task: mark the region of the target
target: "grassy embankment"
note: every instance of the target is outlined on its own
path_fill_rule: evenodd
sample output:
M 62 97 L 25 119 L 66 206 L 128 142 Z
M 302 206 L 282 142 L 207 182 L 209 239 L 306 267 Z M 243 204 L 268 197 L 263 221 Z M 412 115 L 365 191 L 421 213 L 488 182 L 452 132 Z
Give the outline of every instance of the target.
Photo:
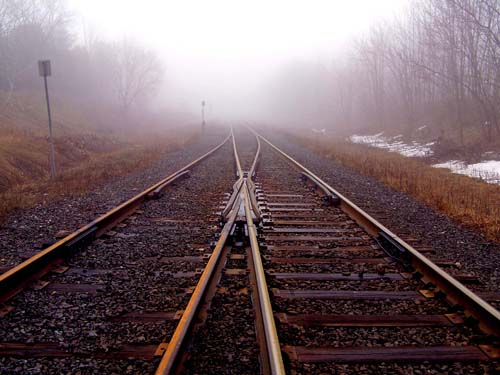
M 166 152 L 180 148 L 196 136 L 194 129 L 178 130 L 172 131 L 167 127 L 158 126 L 162 120 L 145 117 L 130 119 L 128 124 L 116 114 L 93 108 L 81 109 L 75 104 L 55 99 L 53 103 L 53 112 L 56 158 L 58 174 L 55 180 L 50 180 L 48 175 L 49 157 L 49 149 L 47 137 L 47 117 L 43 99 L 30 94 L 19 94 L 6 106 L 2 104 L 2 95 L 0 92 L 0 218 L 17 208 L 26 208 L 41 202 L 53 201 L 63 197 L 81 195 L 102 183 L 112 179 L 150 166 Z
M 416 159 L 404 157 L 400 155 L 361 145 L 348 143 L 342 140 L 331 138 L 317 140 L 298 135 L 297 140 L 315 152 L 332 159 L 363 174 L 377 179 L 393 189 L 403 192 L 423 202 L 438 212 L 445 214 L 466 227 L 480 231 L 488 238 L 500 242 L 500 186 L 488 184 L 479 180 L 464 176 L 453 174 L 447 170 L 434 168 Z

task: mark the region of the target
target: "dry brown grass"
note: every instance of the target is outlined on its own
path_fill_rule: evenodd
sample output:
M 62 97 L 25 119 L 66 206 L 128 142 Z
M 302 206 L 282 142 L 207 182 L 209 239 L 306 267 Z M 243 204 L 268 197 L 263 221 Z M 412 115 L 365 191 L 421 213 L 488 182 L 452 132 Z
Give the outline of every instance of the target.
M 193 138 L 186 135 L 186 137 L 179 137 L 175 140 L 170 140 L 161 145 L 158 141 L 145 144 L 133 145 L 109 152 L 102 153 L 89 156 L 86 160 L 78 163 L 73 167 L 69 168 L 58 174 L 54 181 L 46 177 L 36 179 L 30 179 L 24 183 L 14 185 L 0 194 L 0 218 L 17 208 L 28 208 L 39 203 L 53 201 L 65 197 L 72 197 L 81 195 L 95 188 L 100 184 L 126 174 L 150 167 L 166 152 L 180 148 Z
M 447 170 L 434 168 L 421 161 L 396 154 L 361 145 L 352 144 L 338 139 L 328 139 L 317 140 L 301 136 L 296 138 L 306 146 L 324 156 L 334 159 L 340 163 L 363 174 L 377 179 L 395 190 L 401 191 L 425 203 L 436 211 L 443 213 L 467 227 L 481 232 L 489 238 L 496 241 L 500 241 L 500 186 L 488 184 L 479 180 L 451 173 Z
M 189 142 L 198 134 L 195 129 L 174 129 L 166 127 L 161 118 L 153 118 L 142 115 L 142 122 L 134 123 L 128 126 L 104 109 L 89 111 L 59 100 L 54 123 L 56 159 L 58 174 L 56 179 L 49 180 L 49 147 L 46 134 L 47 130 L 46 110 L 41 101 L 28 94 L 17 94 L 8 106 L 0 106 L 0 218 L 16 208 L 26 208 L 41 202 L 54 200 L 66 196 L 80 195 L 94 188 L 98 184 L 119 176 L 151 166 L 165 152 L 175 150 Z

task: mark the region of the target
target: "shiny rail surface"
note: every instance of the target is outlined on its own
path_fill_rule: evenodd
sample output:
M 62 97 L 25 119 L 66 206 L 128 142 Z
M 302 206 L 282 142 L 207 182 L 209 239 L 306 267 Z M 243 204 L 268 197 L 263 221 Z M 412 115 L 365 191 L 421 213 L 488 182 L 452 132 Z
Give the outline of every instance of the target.
M 149 188 L 123 203 L 45 249 L 20 264 L 0 275 L 0 303 L 4 303 L 18 293 L 32 281 L 38 279 L 47 273 L 54 267 L 58 260 L 69 255 L 80 247 L 89 243 L 114 227 L 133 213 L 144 202 L 149 198 L 153 198 L 160 193 L 160 191 L 179 178 L 186 175 L 189 169 L 202 161 L 217 151 L 229 140 L 231 136 L 227 136 L 222 143 L 190 163 Z
M 261 216 L 255 196 L 255 186 L 251 178 L 255 173 L 260 154 L 261 145 L 259 137 L 257 137 L 258 146 L 257 152 L 248 175 L 245 179 L 243 192 L 244 192 L 245 213 L 246 221 L 251 248 L 251 259 L 254 266 L 250 268 L 253 271 L 257 286 L 255 292 L 259 301 L 257 313 L 260 315 L 264 326 L 265 346 L 266 357 L 271 374 L 276 375 L 285 374 L 284 365 L 270 298 L 260 251 L 258 242 L 257 231 L 254 224 L 254 216 L 258 222 Z M 235 154 L 237 154 L 236 145 L 234 142 Z M 240 170 L 241 175 L 244 172 Z
M 486 361 L 500 357 L 499 349 L 492 345 L 400 347 L 325 347 L 279 343 L 283 326 L 316 326 L 349 328 L 358 327 L 448 327 L 465 323 L 455 314 L 371 314 L 355 315 L 361 312 L 327 314 L 275 312 L 276 299 L 288 300 L 301 299 L 316 301 L 332 299 L 365 300 L 424 300 L 426 290 L 364 290 L 335 288 L 309 289 L 294 288 L 271 289 L 268 284 L 276 284 L 276 280 L 296 280 L 307 286 L 319 281 L 333 282 L 370 281 L 384 280 L 395 282 L 421 274 L 424 285 L 432 285 L 433 294 L 440 294 L 452 306 L 459 306 L 483 332 L 500 338 L 500 312 L 437 265 L 419 251 L 399 237 L 304 166 L 251 128 L 256 142 L 256 150 L 250 165 L 252 153 L 242 147 L 247 159 L 242 163 L 233 128 L 221 144 L 174 173 L 0 276 L 0 303 L 7 301 L 33 281 L 48 273 L 64 258 L 96 239 L 134 213 L 146 200 L 159 198 L 163 189 L 178 179 L 188 176 L 192 167 L 214 153 L 228 142 L 232 142 L 236 176 L 231 193 L 227 192 L 217 220 L 220 233 L 197 283 L 171 337 L 153 348 L 158 365 L 155 375 L 181 374 L 192 347 L 197 344 L 196 334 L 205 322 L 231 251 L 232 241 L 236 241 L 235 232 L 244 238 L 255 319 L 255 330 L 260 353 L 261 373 L 281 375 L 286 373 L 292 361 L 304 363 L 336 363 L 424 361 L 441 356 L 443 361 Z M 381 250 L 383 258 L 359 258 L 360 263 L 370 264 L 372 260 L 388 259 L 412 270 L 408 271 L 345 272 L 337 270 L 321 273 L 321 266 L 307 273 L 300 269 L 301 264 L 322 264 L 349 263 L 352 259 L 344 259 L 336 253 L 320 256 L 321 251 L 355 251 L 364 248 Z M 283 191 L 269 193 L 269 202 L 264 196 L 261 175 L 266 174 L 272 188 Z M 287 164 L 278 158 L 266 156 L 275 153 L 300 173 L 282 174 L 283 181 L 277 178 Z M 269 267 L 272 262 L 288 264 L 290 268 L 276 272 Z M 264 165 L 257 174 L 260 160 L 265 157 L 282 167 Z M 264 255 L 272 247 L 280 247 L 282 256 Z M 278 211 L 284 218 L 275 220 L 275 227 L 269 218 Z M 294 251 L 311 252 L 306 256 L 293 256 Z M 360 241 L 351 246 L 340 243 L 352 241 Z M 333 249 L 321 243 L 329 244 L 338 240 Z M 231 187 L 233 179 L 231 174 L 226 186 Z M 292 188 L 303 189 L 303 195 Z M 335 222 L 335 216 L 343 217 Z M 379 267 L 375 261 L 372 268 Z M 317 189 L 310 189 L 312 183 Z M 266 152 L 262 157 L 262 147 Z
M 221 232 L 220 237 L 200 278 L 176 329 L 166 348 L 156 372 L 157 375 L 177 373 L 180 360 L 189 336 L 192 335 L 193 327 L 195 323 L 195 319 L 208 292 L 209 286 L 215 287 L 216 282 L 218 265 L 222 258 L 222 253 L 236 219 L 238 212 L 237 208 L 231 211 L 228 219 Z
M 264 333 L 266 341 L 266 346 L 267 358 L 271 372 L 271 374 L 285 374 L 284 364 L 277 332 L 270 298 L 257 238 L 257 232 L 253 222 L 251 209 L 250 194 L 249 187 L 245 185 L 246 189 L 244 190 L 245 198 L 245 210 L 249 237 L 251 246 L 253 267 L 255 274 L 255 278 L 257 282 L 257 291 L 260 309 L 258 312 L 261 316 L 264 324 Z
M 261 351 L 265 354 L 263 368 L 268 369 L 270 374 L 284 375 L 285 371 L 275 324 L 274 318 L 257 239 L 257 231 L 254 225 L 254 219 L 258 221 L 260 215 L 255 198 L 251 198 L 255 188 L 250 177 L 255 173 L 260 155 L 260 140 L 256 136 L 257 144 L 256 153 L 249 171 L 243 171 L 239 156 L 233 129 L 231 129 L 231 135 L 237 175 L 238 179 L 234 185 L 232 194 L 222 214 L 226 222 L 214 250 L 177 327 L 157 368 L 156 375 L 176 374 L 182 371 L 182 362 L 183 352 L 192 338 L 197 315 L 203 306 L 208 304 L 207 297 L 210 293 L 210 287 L 215 288 L 217 280 L 223 268 L 217 264 L 222 261 L 222 249 L 226 246 L 231 231 L 238 217 L 246 222 L 252 255 L 252 265 L 251 269 L 258 289 L 254 291 L 259 302 L 256 304 L 258 317 L 263 323 L 263 335 L 265 339 L 265 348 Z
M 336 355 L 342 362 L 351 357 L 353 362 L 362 355 L 348 350 L 326 351 L 315 349 L 308 352 L 306 348 L 291 348 L 280 344 L 269 288 L 266 281 L 266 275 L 259 243 L 259 230 L 256 223 L 261 227 L 265 220 L 256 196 L 256 187 L 253 180 L 261 154 L 261 140 L 265 142 L 302 174 L 304 178 L 316 185 L 325 197 L 324 204 L 338 207 L 351 218 L 375 240 L 384 239 L 400 258 L 404 252 L 416 270 L 424 275 L 425 281 L 435 283 L 439 289 L 444 291 L 449 303 L 462 305 L 470 315 L 479 320 L 481 329 L 489 333 L 497 334 L 499 328 L 496 310 L 441 269 L 334 189 L 305 167 L 260 135 L 254 132 L 257 139 L 257 151 L 249 171 L 243 171 L 234 132 L 231 131 L 237 178 L 231 196 L 222 212 L 226 224 L 212 256 L 214 264 L 206 268 L 193 296 L 170 342 L 155 375 L 175 374 L 181 371 L 178 366 L 195 321 L 196 312 L 200 307 L 209 285 L 208 279 L 217 279 L 217 273 L 215 263 L 221 259 L 220 251 L 226 244 L 229 237 L 226 235 L 236 223 L 244 220 L 247 235 L 251 250 L 249 258 L 251 279 L 255 280 L 253 290 L 254 308 L 257 315 L 257 337 L 261 336 L 261 371 L 266 374 L 286 374 L 283 355 L 293 360 L 320 361 L 335 361 Z M 403 325 L 408 323 L 405 316 L 398 316 L 389 321 L 383 316 L 373 316 L 370 322 L 366 317 L 335 322 L 339 315 L 328 325 L 351 326 Z M 416 359 L 434 355 L 431 348 L 420 348 L 408 350 L 395 348 L 372 353 L 367 351 L 365 355 L 383 356 L 388 355 L 397 360 L 408 357 Z M 464 348 L 462 356 L 465 360 L 487 358 L 483 351 L 489 350 L 486 345 L 480 348 Z M 411 318 L 411 325 L 419 324 L 430 326 L 434 324 L 447 324 L 442 317 L 429 317 L 415 316 Z M 459 358 L 461 349 L 441 347 L 434 350 L 443 350 L 442 359 Z M 357 298 L 386 298 L 390 295 L 373 293 L 342 292 L 338 295 L 351 294 Z M 336 293 L 308 291 L 310 298 L 330 298 Z M 304 233 L 323 233 L 329 229 L 304 229 Z M 305 277 L 311 279 L 322 275 L 315 274 L 299 275 L 294 277 Z M 340 275 L 327 275 L 339 280 L 349 277 Z M 414 292 L 408 292 L 408 298 L 419 298 Z M 397 294 L 396 298 L 407 298 L 405 292 Z M 497 352 L 489 352 L 488 356 L 493 359 Z M 327 316 L 316 318 L 321 321 L 329 318 Z M 274 296 L 279 296 L 280 291 L 273 291 Z M 301 297 L 292 294 L 285 298 Z M 367 274 L 365 278 L 369 279 L 373 275 Z M 306 320 L 302 324 L 312 324 Z M 223 272 L 219 266 L 218 272 Z
M 312 177 L 322 190 L 329 192 L 340 200 L 339 207 L 369 233 L 375 237 L 381 237 L 388 240 L 399 256 L 405 256 L 409 258 L 413 267 L 423 275 L 429 281 L 435 284 L 440 290 L 446 294 L 446 299 L 453 305 L 462 305 L 468 314 L 477 319 L 482 330 L 500 337 L 500 312 L 443 270 L 387 228 L 325 182 L 300 163 L 287 154 L 261 135 L 254 132 L 261 139 L 296 168 Z

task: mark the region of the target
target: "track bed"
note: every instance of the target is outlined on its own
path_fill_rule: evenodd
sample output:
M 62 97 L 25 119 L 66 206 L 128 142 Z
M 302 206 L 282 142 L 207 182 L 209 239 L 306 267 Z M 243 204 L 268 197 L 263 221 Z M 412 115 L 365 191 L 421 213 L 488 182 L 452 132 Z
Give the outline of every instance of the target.
M 230 146 L 226 145 L 214 155 L 192 169 L 190 177 L 173 184 L 160 199 L 147 201 L 135 214 L 73 256 L 61 263 L 61 267 L 35 283 L 35 287 L 22 292 L 8 303 L 14 309 L 0 320 L 0 329 L 2 340 L 0 361 L 3 373 L 77 373 L 153 373 L 160 359 L 154 357 L 157 346 L 171 335 L 210 254 L 210 244 L 218 230 L 218 209 L 233 181 Z
M 434 249 L 403 232 L 404 241 L 353 204 L 324 181 L 251 130 L 239 129 L 208 157 L 147 190 L 142 200 L 123 213 L 118 208 L 101 227 L 94 222 L 77 234 L 78 248 L 67 245 L 65 255 L 50 261 L 50 273 L 39 269 L 15 295 L 0 309 L 0 367 L 5 373 L 165 374 L 451 374 L 499 374 L 500 313 L 485 302 L 498 303 L 498 293 L 486 293 L 476 275 L 465 274 L 446 258 L 437 258 Z M 12 286 L 4 275 L 0 280 L 0 291 Z

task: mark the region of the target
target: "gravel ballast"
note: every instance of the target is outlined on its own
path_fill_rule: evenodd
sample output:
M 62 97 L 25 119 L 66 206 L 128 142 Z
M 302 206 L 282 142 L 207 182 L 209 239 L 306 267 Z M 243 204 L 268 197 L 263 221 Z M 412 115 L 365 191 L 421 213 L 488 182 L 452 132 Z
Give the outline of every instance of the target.
M 281 345 L 284 350 L 288 372 L 292 374 L 377 374 L 384 373 L 407 374 L 447 374 L 450 368 L 461 374 L 494 374 L 498 369 L 497 363 L 485 359 L 468 362 L 464 357 L 456 356 L 445 364 L 443 358 L 436 355 L 412 361 L 396 358 L 386 359 L 390 348 L 406 356 L 413 351 L 426 350 L 430 353 L 440 347 L 452 350 L 463 347 L 479 350 L 476 345 L 488 342 L 488 338 L 476 327 L 470 327 L 465 324 L 405 327 L 400 321 L 384 326 L 384 319 L 400 319 L 407 315 L 412 316 L 412 325 L 419 320 L 414 315 L 429 317 L 451 314 L 463 322 L 465 316 L 437 295 L 432 295 L 433 286 L 425 284 L 406 266 L 387 257 L 377 241 L 354 222 L 339 208 L 322 204 L 321 197 L 295 169 L 268 146 L 264 144 L 261 166 L 256 175 L 256 185 L 259 189 L 260 199 L 269 221 L 262 234 L 264 260 L 275 316 L 279 316 L 278 333 Z M 383 315 L 379 321 L 350 326 L 341 322 L 355 316 L 361 321 L 378 320 L 377 315 Z M 345 181 L 345 186 L 356 193 L 364 182 L 359 175 L 357 180 Z M 363 353 L 356 358 L 351 354 L 345 357 L 338 353 L 343 349 L 350 353 Z M 326 280 L 327 275 L 336 275 L 337 281 Z M 371 357 L 372 349 L 385 353 Z M 319 316 L 331 315 L 322 324 Z M 343 172 L 335 170 L 330 171 L 336 177 Z M 366 277 L 369 273 L 376 276 L 372 281 Z M 360 256 L 371 252 L 371 259 Z M 388 275 L 396 275 L 400 278 L 390 279 Z M 311 163 L 305 160 L 304 165 L 309 168 Z M 325 223 L 318 229 L 317 221 Z M 278 146 L 287 150 L 282 141 Z M 374 364 L 364 364 L 369 358 Z M 301 199 L 292 198 L 294 194 Z
M 9 301 L 12 311 L 0 320 L 0 336 L 3 342 L 17 342 L 35 346 L 45 344 L 55 345 L 57 350 L 71 354 L 71 358 L 26 358 L 0 357 L 1 373 L 38 374 L 82 373 L 87 374 L 153 374 L 159 360 L 136 358 L 115 359 L 113 355 L 131 346 L 135 350 L 142 347 L 154 348 L 173 333 L 179 320 L 158 318 L 144 319 L 141 314 L 174 314 L 185 308 L 190 297 L 189 289 L 195 286 L 199 276 L 198 270 L 204 267 L 211 252 L 210 244 L 219 230 L 217 210 L 234 181 L 234 174 L 231 145 L 227 143 L 224 147 L 192 169 L 190 176 L 169 186 L 160 199 L 147 201 L 137 212 L 115 228 L 66 260 L 67 271 L 61 274 L 51 273 L 42 278 L 50 283 L 41 290 L 26 289 Z M 177 164 L 170 164 L 172 172 L 193 160 L 223 139 L 219 138 L 195 149 L 180 156 Z M 165 165 L 157 170 L 158 178 L 152 176 L 146 187 L 164 176 Z M 126 198 L 126 191 L 114 198 L 121 201 Z M 83 292 L 73 288 L 85 288 Z
M 73 231 L 86 224 L 100 215 L 139 193 L 194 160 L 222 142 L 228 133 L 225 129 L 220 129 L 216 132 L 209 133 L 182 149 L 166 154 L 150 168 L 123 176 L 112 181 L 98 186 L 92 191 L 82 196 L 66 198 L 50 203 L 41 203 L 32 208 L 13 212 L 0 224 L 0 266 L 4 270 L 21 262 L 40 250 L 44 246 L 55 240 L 54 236 L 60 231 Z
M 403 193 L 393 190 L 377 180 L 363 175 L 330 159 L 318 155 L 302 146 L 287 140 L 269 135 L 269 140 L 275 144 L 324 180 L 355 203 L 397 234 L 402 232 L 410 233 L 412 237 L 421 239 L 424 245 L 432 246 L 436 253 L 435 257 L 459 263 L 460 272 L 472 274 L 478 277 L 482 285 L 479 289 L 487 291 L 500 291 L 500 244 L 489 241 L 479 234 L 462 227 L 448 217 L 433 210 L 426 205 Z
M 476 358 L 471 362 L 456 356 L 450 362 L 419 360 L 412 362 L 380 362 L 363 364 L 362 358 L 347 364 L 329 359 L 314 363 L 293 355 L 303 347 L 314 350 L 388 348 L 475 347 L 493 341 L 475 326 L 463 321 L 464 314 L 446 302 L 406 266 L 388 257 L 379 243 L 336 205 L 328 205 L 312 184 L 267 145 L 263 144 L 260 164 L 255 177 L 259 204 L 268 223 L 259 227 L 259 242 L 287 374 L 497 374 L 499 363 Z M 69 268 L 44 275 L 42 288 L 27 288 L 7 302 L 14 308 L 0 322 L 0 342 L 31 346 L 51 345 L 71 357 L 22 355 L 0 357 L 0 372 L 19 374 L 153 374 L 160 358 L 139 354 L 170 340 L 222 228 L 220 211 L 231 192 L 235 179 L 232 143 L 228 142 L 216 153 L 193 168 L 189 176 L 170 185 L 159 199 L 148 200 L 130 217 L 62 262 Z M 462 243 L 480 253 L 485 245 L 491 251 L 499 248 L 471 232 L 464 231 L 448 219 L 416 201 L 286 140 L 269 138 L 280 147 L 396 232 L 422 240 L 420 246 L 432 245 L 437 253 L 430 257 L 455 261 L 454 272 L 476 274 L 482 283 L 473 290 L 496 291 L 481 259 L 467 259 Z M 260 371 L 259 345 L 255 335 L 254 293 L 248 270 L 248 244 L 244 238 L 245 226 L 238 225 L 224 253 L 224 268 L 206 315 L 187 351 L 183 374 L 254 374 Z M 168 155 L 147 171 L 132 174 L 105 185 L 84 197 L 69 199 L 13 213 L 0 230 L 0 245 L 5 245 L 0 267 L 11 267 L 54 238 L 58 230 L 74 230 L 188 163 L 221 142 L 226 134 L 222 132 Z M 346 315 L 346 321 L 385 315 L 399 324 L 349 325 L 340 319 L 330 326 L 322 319 L 301 323 L 299 315 Z M 404 314 L 434 315 L 453 314 L 455 322 L 427 326 L 399 325 Z M 243 169 L 249 169 L 256 144 L 250 132 L 237 129 L 236 138 Z M 489 269 L 497 276 L 497 264 Z M 136 355 L 117 356 L 135 351 Z

